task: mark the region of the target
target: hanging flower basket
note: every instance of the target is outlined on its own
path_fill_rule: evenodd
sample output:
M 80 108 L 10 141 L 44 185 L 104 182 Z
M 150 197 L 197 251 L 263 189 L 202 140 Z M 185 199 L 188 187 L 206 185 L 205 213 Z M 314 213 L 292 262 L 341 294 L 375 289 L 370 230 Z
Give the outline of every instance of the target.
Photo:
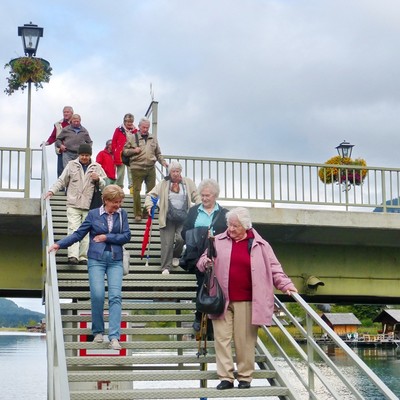
M 50 66 L 49 62 L 43 59 L 34 57 L 21 57 L 11 60 L 9 63 L 5 64 L 5 68 L 10 68 L 9 75 L 6 79 L 7 79 L 8 84 L 4 92 L 9 95 L 20 89 L 23 90 L 27 88 L 27 83 L 29 82 L 33 83 L 37 90 L 44 87 L 41 84 L 49 82 L 51 75 L 52 68 Z
M 360 167 L 367 166 L 366 161 L 360 158 L 355 159 L 347 158 L 343 158 L 340 156 L 335 156 L 328 160 L 325 164 L 330 166 L 325 167 L 321 167 L 318 172 L 320 180 L 325 183 L 342 183 L 348 185 L 361 185 L 367 175 L 367 169 L 356 169 L 351 167 Z

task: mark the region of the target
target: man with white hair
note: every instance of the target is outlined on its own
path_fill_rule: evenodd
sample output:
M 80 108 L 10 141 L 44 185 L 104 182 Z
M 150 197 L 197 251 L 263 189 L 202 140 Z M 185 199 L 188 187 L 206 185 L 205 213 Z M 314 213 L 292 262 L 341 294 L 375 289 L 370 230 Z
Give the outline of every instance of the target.
M 63 128 L 67 127 L 70 123 L 70 120 L 73 114 L 73 108 L 70 106 L 64 106 L 63 111 L 63 118 L 55 123 L 53 130 L 49 137 L 45 143 L 46 146 L 50 145 L 54 143 L 61 132 Z M 57 178 L 62 174 L 64 168 L 63 161 L 62 152 L 59 147 L 54 147 L 57 155 Z
M 174 161 L 169 164 L 169 175 L 154 187 L 147 195 L 145 201 L 145 206 L 150 214 L 153 203 L 152 198 L 158 198 L 159 212 L 159 219 L 161 246 L 161 268 L 163 274 L 169 274 L 170 268 L 178 266 L 184 243 L 181 234 L 183 223 L 186 218 L 189 209 L 193 203 L 197 204 L 201 201 L 195 184 L 190 178 L 182 177 L 182 167 L 180 163 Z
M 156 137 L 149 134 L 150 122 L 147 118 L 142 118 L 138 125 L 138 132 L 130 136 L 124 146 L 123 154 L 130 158 L 130 168 L 132 179 L 135 221 L 142 221 L 142 214 L 140 193 L 142 184 L 144 181 L 146 185 L 146 193 L 155 186 L 156 178 L 155 164 L 157 161 L 167 169 L 168 164 L 162 156 L 160 148 Z

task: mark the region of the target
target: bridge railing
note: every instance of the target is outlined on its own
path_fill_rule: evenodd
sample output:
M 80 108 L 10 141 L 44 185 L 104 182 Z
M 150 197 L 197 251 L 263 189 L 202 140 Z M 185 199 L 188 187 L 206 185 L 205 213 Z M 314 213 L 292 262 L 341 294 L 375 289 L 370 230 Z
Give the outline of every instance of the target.
M 25 194 L 26 190 L 25 173 L 26 152 L 31 150 L 31 160 L 29 180 L 37 181 L 41 179 L 41 149 L 31 149 L 8 147 L 0 147 L 0 192 L 16 195 L 20 193 Z
M 274 324 L 280 335 L 264 326 L 260 328 L 267 338 L 267 346 L 277 353 L 269 360 L 274 369 L 280 369 L 276 361 L 280 358 L 285 362 L 285 366 L 290 368 L 291 374 L 286 373 L 287 379 L 291 381 L 285 384 L 296 388 L 299 394 L 306 390 L 309 399 L 317 399 L 321 398 L 338 399 L 348 398 L 362 400 L 368 398 L 394 400 L 399 399 L 385 384 L 356 354 L 303 299 L 298 293 L 292 293 L 293 298 L 305 313 L 305 323 L 300 323 L 297 319 L 281 301 L 275 295 L 275 306 L 279 313 L 279 319 L 276 313 L 273 317 Z M 330 356 L 326 348 L 328 342 L 334 350 L 345 362 L 339 363 L 335 362 L 335 357 Z M 314 332 L 314 328 L 324 333 L 325 340 L 322 348 Z M 267 349 L 259 338 L 257 348 L 260 354 L 269 354 Z M 303 347 L 299 342 L 299 337 L 305 345 Z M 282 345 L 287 342 L 287 346 Z
M 341 183 L 324 183 L 319 176 L 319 171 L 324 168 L 326 164 L 237 159 L 201 157 L 173 156 L 164 156 L 168 161 L 177 160 L 183 165 L 183 175 L 190 177 L 197 183 L 206 178 L 213 178 L 219 182 L 221 190 L 219 199 L 229 201 L 255 203 L 266 203 L 272 207 L 287 207 L 300 206 L 314 208 L 328 207 L 353 211 L 357 209 L 361 211 L 367 208 L 379 208 L 384 212 L 400 212 L 400 207 L 398 200 L 400 193 L 400 169 L 375 167 L 360 167 L 352 166 L 347 168 L 342 165 L 333 165 L 338 171 L 338 175 L 342 176 Z M 361 169 L 367 171 L 365 179 L 360 185 L 353 177 L 361 173 Z M 162 170 L 162 174 L 166 174 L 166 170 Z
M 364 167 L 346 167 L 338 165 L 332 167 L 338 169 L 338 174 L 343 180 L 339 183 L 324 183 L 321 179 L 319 173 L 326 164 L 255 160 L 167 155 L 166 160 L 178 160 L 183 165 L 183 174 L 191 178 L 198 184 L 202 179 L 209 178 L 217 179 L 221 187 L 220 200 L 253 203 L 258 203 L 273 207 L 294 207 L 315 208 L 328 207 L 332 209 L 359 211 L 376 208 L 384 212 L 400 212 L 400 205 L 398 200 L 400 196 L 400 168 Z M 7 195 L 16 196 L 26 193 L 24 171 L 26 149 L 22 148 L 0 147 L 0 195 Z M 30 179 L 38 181 L 41 177 L 40 165 L 41 149 L 32 149 Z M 362 183 L 357 184 L 352 177 L 360 174 L 361 170 L 366 170 L 366 176 Z M 162 167 L 157 173 L 160 180 L 168 172 Z

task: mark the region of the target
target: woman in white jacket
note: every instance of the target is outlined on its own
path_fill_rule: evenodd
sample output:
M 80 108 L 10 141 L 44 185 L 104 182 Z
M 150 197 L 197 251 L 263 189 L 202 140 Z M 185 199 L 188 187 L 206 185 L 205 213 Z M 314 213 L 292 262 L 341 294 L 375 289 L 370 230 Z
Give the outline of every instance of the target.
M 184 243 L 181 234 L 183 223 L 186 218 L 188 209 L 191 207 L 192 203 L 196 204 L 200 203 L 200 198 L 195 184 L 190 178 L 182 177 L 182 167 L 180 163 L 174 161 L 169 164 L 169 175 L 154 187 L 147 195 L 145 201 L 145 206 L 150 215 L 153 204 L 153 200 L 158 198 L 160 235 L 161 245 L 161 269 L 163 274 L 168 274 L 172 266 L 178 266 Z

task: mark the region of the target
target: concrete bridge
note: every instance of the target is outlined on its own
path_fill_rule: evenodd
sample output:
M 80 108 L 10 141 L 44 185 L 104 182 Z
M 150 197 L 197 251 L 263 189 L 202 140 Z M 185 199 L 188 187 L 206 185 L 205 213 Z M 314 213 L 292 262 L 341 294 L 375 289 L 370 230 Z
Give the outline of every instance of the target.
M 165 156 L 181 162 L 184 167 L 184 175 L 191 177 L 197 183 L 208 176 L 217 179 L 221 186 L 220 202 L 228 207 L 243 205 L 250 209 L 255 228 L 270 242 L 289 276 L 293 279 L 303 296 L 310 302 L 400 304 L 400 253 L 398 244 L 400 240 L 400 215 L 394 211 L 400 211 L 396 200 L 399 196 L 399 170 L 369 167 L 367 178 L 362 185 L 323 184 L 318 177 L 318 172 L 324 165 L 265 161 L 221 159 L 175 156 Z M 11 188 L 12 183 L 9 179 L 9 187 L 1 187 L 0 210 L 1 222 L 0 297 L 41 297 L 43 288 L 41 202 L 39 198 L 9 197 L 23 195 L 24 187 Z M 19 152 L 18 162 L 23 163 L 23 149 L 9 149 L 9 158 L 12 170 L 12 151 Z M 380 206 L 383 212 L 377 213 L 371 211 Z M 14 167 L 23 174 L 23 168 Z M 25 182 L 22 177 L 18 182 Z

